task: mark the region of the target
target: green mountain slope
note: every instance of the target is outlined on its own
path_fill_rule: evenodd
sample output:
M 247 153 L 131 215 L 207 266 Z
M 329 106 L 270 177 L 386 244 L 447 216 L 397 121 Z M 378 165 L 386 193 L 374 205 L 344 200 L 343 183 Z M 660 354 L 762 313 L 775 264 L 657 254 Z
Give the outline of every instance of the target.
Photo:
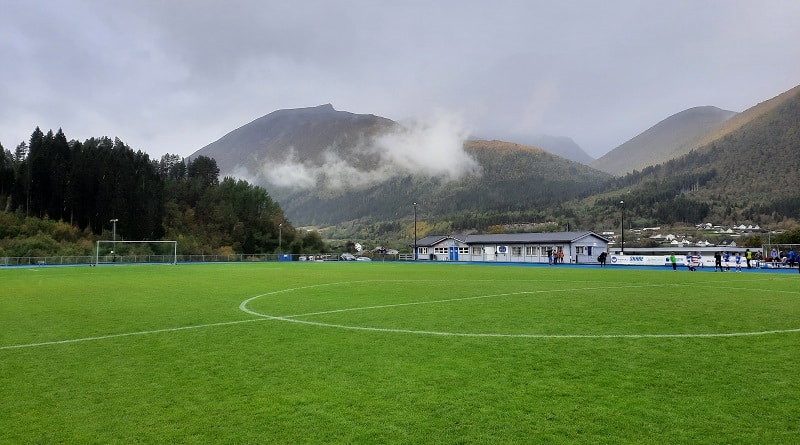
M 325 225 L 357 220 L 363 223 L 409 219 L 412 203 L 417 202 L 420 215 L 438 220 L 453 220 L 460 229 L 481 227 L 514 217 L 530 216 L 578 196 L 586 196 L 599 191 L 602 184 L 609 180 L 611 176 L 581 164 L 561 158 L 534 147 L 499 141 L 467 141 L 464 146 L 465 152 L 475 159 L 480 168 L 480 173 L 468 174 L 457 180 L 446 180 L 435 177 L 407 175 L 393 178 L 366 188 L 352 188 L 336 191 L 323 189 L 299 190 L 272 188 L 272 193 L 285 209 L 287 215 L 298 224 Z
M 732 223 L 750 221 L 758 223 L 774 223 L 796 218 L 800 211 L 800 115 L 800 88 L 794 88 L 773 100 L 757 106 L 743 113 L 747 119 L 741 119 L 737 127 L 731 127 L 713 141 L 681 157 L 616 180 L 616 189 L 596 201 L 597 206 L 612 206 L 622 195 L 634 214 L 665 223 L 678 221 L 698 223 L 707 220 Z M 676 217 L 682 209 L 684 215 Z M 662 210 L 672 209 L 671 213 Z
M 692 108 L 681 112 L 667 118 L 608 153 L 590 164 L 594 168 L 617 175 L 624 174 L 676 158 L 700 146 L 706 136 L 710 134 L 716 134 L 723 126 L 725 122 L 737 113 L 724 110 L 715 107 L 707 106 Z
M 641 225 L 708 222 L 769 224 L 795 218 L 800 212 L 800 86 L 736 115 L 711 107 L 696 108 L 667 119 L 633 140 L 651 139 L 669 159 L 617 177 L 529 146 L 500 141 L 466 141 L 434 131 L 432 145 L 415 131 L 383 118 L 339 112 L 329 106 L 276 112 L 266 116 L 257 128 L 242 127 L 214 144 L 214 149 L 246 160 L 248 179 L 266 188 L 296 225 L 348 225 L 353 230 L 377 224 L 391 225 L 396 232 L 413 217 L 411 204 L 416 202 L 420 218 L 431 224 L 446 224 L 454 230 L 482 230 L 497 224 L 550 221 L 595 230 L 619 225 L 619 201 L 624 199 L 629 222 Z M 261 138 L 262 144 L 232 145 L 229 140 L 244 141 L 246 132 L 253 141 Z M 632 152 L 624 161 L 640 162 Z

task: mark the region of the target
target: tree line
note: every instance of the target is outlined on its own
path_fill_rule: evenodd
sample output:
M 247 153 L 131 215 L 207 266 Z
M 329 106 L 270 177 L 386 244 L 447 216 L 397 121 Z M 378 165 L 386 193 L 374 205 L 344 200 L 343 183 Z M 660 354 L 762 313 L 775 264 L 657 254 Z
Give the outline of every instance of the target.
M 317 232 L 298 233 L 284 215 L 283 211 L 264 188 L 231 178 L 220 179 L 216 160 L 202 156 L 189 160 L 168 153 L 159 160 L 151 160 L 146 153 L 134 150 L 117 138 L 101 137 L 81 141 L 67 139 L 62 130 L 43 132 L 37 126 L 27 143 L 20 143 L 13 152 L 0 146 L 0 208 L 7 215 L 13 214 L 16 218 L 4 218 L 4 224 L 19 224 L 19 230 L 5 227 L 3 239 L 33 236 L 21 227 L 31 225 L 30 219 L 59 222 L 73 228 L 85 239 L 106 239 L 113 226 L 118 240 L 177 240 L 180 253 L 274 253 L 280 250 L 287 253 L 315 253 L 325 249 Z M 5 255 L 28 256 L 26 249 L 10 249 L 7 241 Z

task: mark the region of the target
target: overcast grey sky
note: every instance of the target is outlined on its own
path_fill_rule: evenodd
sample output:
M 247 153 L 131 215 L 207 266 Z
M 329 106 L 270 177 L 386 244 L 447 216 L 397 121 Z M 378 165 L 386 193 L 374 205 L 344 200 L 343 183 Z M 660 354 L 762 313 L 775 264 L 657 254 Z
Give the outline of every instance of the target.
M 459 117 L 468 132 L 484 138 L 510 139 L 515 135 L 545 134 L 570 137 L 596 158 L 670 115 L 695 106 L 712 105 L 738 112 L 800 84 L 800 0 L 764 0 L 444 1 L 168 0 L 0 0 L 0 143 L 11 151 L 38 126 L 45 130 L 63 128 L 69 140 L 111 135 L 157 159 L 166 152 L 187 156 L 230 131 L 274 110 L 331 104 L 338 110 L 379 115 L 398 121 L 448 114 Z

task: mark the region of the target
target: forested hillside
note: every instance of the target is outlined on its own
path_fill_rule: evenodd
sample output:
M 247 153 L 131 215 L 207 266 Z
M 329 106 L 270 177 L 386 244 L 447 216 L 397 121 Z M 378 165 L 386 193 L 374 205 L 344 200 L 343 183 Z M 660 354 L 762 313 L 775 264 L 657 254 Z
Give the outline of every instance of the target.
M 584 197 L 603 190 L 603 185 L 611 176 L 578 163 L 556 156 L 534 147 L 498 141 L 466 141 L 464 151 L 478 162 L 480 174 L 469 174 L 459 179 L 449 181 L 443 178 L 411 175 L 392 178 L 371 187 L 331 191 L 323 189 L 310 190 L 275 189 L 274 194 L 284 205 L 286 212 L 298 220 L 317 225 L 326 225 L 354 221 L 368 225 L 374 223 L 409 219 L 412 211 L 411 204 L 416 201 L 420 216 L 460 229 L 484 230 L 495 224 L 548 218 L 560 203 L 579 197 Z
M 296 232 L 283 213 L 302 224 L 325 227 L 325 238 L 366 241 L 403 248 L 411 238 L 415 213 L 420 236 L 430 230 L 440 233 L 563 229 L 569 227 L 600 231 L 620 226 L 620 201 L 624 201 L 626 226 L 635 227 L 712 222 L 716 224 L 750 224 L 795 229 L 800 209 L 800 86 L 729 119 L 714 139 L 683 156 L 618 178 L 537 148 L 508 142 L 447 139 L 446 156 L 430 156 L 443 142 L 423 147 L 406 144 L 394 153 L 414 158 L 405 168 L 375 149 L 362 157 L 350 146 L 308 153 L 335 153 L 339 156 L 323 156 L 307 171 L 304 157 L 284 166 L 284 176 L 297 176 L 298 171 L 329 173 L 339 167 L 343 184 L 334 186 L 311 176 L 306 187 L 270 185 L 270 191 L 242 180 L 220 177 L 216 160 L 199 154 L 188 161 L 170 154 L 156 161 L 116 139 L 94 138 L 81 142 L 67 139 L 62 131 L 44 133 L 37 128 L 29 140 L 12 150 L 0 149 L 0 256 L 52 255 L 52 250 L 90 252 L 92 239 L 110 239 L 111 219 L 117 219 L 118 240 L 177 239 L 181 253 L 273 253 L 282 239 L 282 252 L 313 253 L 325 248 L 317 231 Z M 361 117 L 325 108 L 272 114 L 271 121 L 280 116 L 281 140 L 287 144 L 299 137 L 319 142 L 343 133 L 329 118 L 342 116 L 345 128 L 353 130 L 351 119 L 361 121 Z M 282 120 L 302 114 L 297 128 Z M 314 134 L 316 118 L 329 122 Z M 319 145 L 315 142 L 306 144 L 308 150 Z
M 411 209 L 408 204 L 415 201 L 426 228 L 435 227 L 438 233 L 466 231 L 513 230 L 517 227 L 531 227 L 531 223 L 551 223 L 547 228 L 579 227 L 590 230 L 612 230 L 619 227 L 621 210 L 620 201 L 624 201 L 626 227 L 643 227 L 667 225 L 692 225 L 708 222 L 719 224 L 755 224 L 777 228 L 795 229 L 800 210 L 800 88 L 795 88 L 773 100 L 757 106 L 735 130 L 729 130 L 721 137 L 678 158 L 619 177 L 604 176 L 595 170 L 581 168 L 561 158 L 543 154 L 540 150 L 509 143 L 474 141 L 464 147 L 481 167 L 482 174 L 469 176 L 450 183 L 410 177 L 371 189 L 370 194 L 356 195 L 356 199 L 336 198 L 334 208 L 328 209 L 326 199 L 317 203 L 321 215 L 347 216 L 334 209 L 348 209 L 356 216 L 379 207 L 381 211 L 372 213 L 383 218 L 375 221 L 360 220 L 353 227 L 361 227 L 361 233 L 381 235 L 399 227 L 388 222 L 391 210 L 400 220 L 409 221 Z
M 767 224 L 795 222 L 800 214 L 800 119 L 800 88 L 795 88 L 786 94 L 766 112 L 761 112 L 736 130 L 682 157 L 616 179 L 610 185 L 615 191 L 595 200 L 595 206 L 614 208 L 621 198 L 625 200 L 627 212 L 632 216 L 656 224 L 679 222 L 697 223 L 709 220 L 722 223 L 748 223 Z
M 14 152 L 0 147 L 0 200 L 3 204 L 3 222 L 0 237 L 0 256 L 27 256 L 35 254 L 55 254 L 59 252 L 41 252 L 28 241 L 35 236 L 50 237 L 54 244 L 45 239 L 38 243 L 61 249 L 58 244 L 66 239 L 75 243 L 80 240 L 109 239 L 113 219 L 118 220 L 115 227 L 117 239 L 138 240 L 178 239 L 180 253 L 272 253 L 278 248 L 280 230 L 285 251 L 318 251 L 323 247 L 316 233 L 299 238 L 280 207 L 263 188 L 230 178 L 219 180 L 219 169 L 213 159 L 201 156 L 188 163 L 178 156 L 166 154 L 160 161 L 150 160 L 148 154 L 133 150 L 118 139 L 94 138 L 81 142 L 67 139 L 62 131 L 44 133 L 38 128 L 32 133 L 29 144 L 21 143 Z M 91 243 L 80 243 L 85 254 L 91 253 Z

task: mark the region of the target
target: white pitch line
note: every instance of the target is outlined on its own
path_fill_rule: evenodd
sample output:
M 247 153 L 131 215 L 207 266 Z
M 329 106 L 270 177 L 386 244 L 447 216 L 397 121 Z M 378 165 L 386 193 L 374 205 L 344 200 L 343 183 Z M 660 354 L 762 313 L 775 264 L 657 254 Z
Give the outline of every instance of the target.
M 593 290 L 602 290 L 628 288 L 656 287 L 661 285 L 650 284 L 652 285 L 634 285 L 607 287 L 591 287 L 564 289 L 551 289 L 531 291 L 522 291 L 507 293 L 485 295 L 436 300 L 392 304 L 351 308 L 336 309 L 334 310 L 276 317 L 278 319 L 308 316 L 360 310 L 380 309 L 416 305 L 444 303 L 462 301 L 508 296 L 527 294 L 554 293 Z M 261 317 L 273 317 L 272 316 L 251 310 L 247 306 L 251 301 L 265 296 L 317 287 L 368 282 L 386 282 L 382 280 L 375 281 L 365 281 L 343 282 L 313 285 L 265 293 L 250 298 L 244 301 L 240 305 L 240 309 L 249 314 Z
M 53 345 L 57 345 L 152 334 L 237 324 L 268 320 L 274 320 L 343 329 L 383 332 L 462 337 L 472 337 L 564 339 L 577 338 L 695 338 L 751 336 L 800 332 L 800 328 L 796 329 L 760 331 L 754 332 L 691 334 L 510 334 L 488 333 L 464 333 L 350 326 L 300 320 L 294 317 L 311 316 L 350 311 L 388 308 L 415 305 L 452 302 L 513 295 L 609 289 L 651 287 L 659 285 L 635 285 L 611 287 L 603 287 L 526 291 L 420 302 L 414 302 L 343 309 L 285 316 L 273 316 L 252 311 L 247 307 L 248 303 L 261 297 L 307 289 L 347 284 L 383 282 L 404 282 L 408 280 L 361 280 L 357 281 L 326 283 L 279 290 L 254 296 L 242 302 L 239 307 L 243 311 L 260 318 L 225 322 L 115 334 L 91 337 L 14 345 L 0 346 L 0 350 L 8 350 Z M 671 286 L 683 286 L 676 283 Z
M 211 327 L 222 326 L 259 321 L 265 321 L 262 317 L 261 319 L 253 319 L 197 325 L 172 328 L 168 328 L 144 331 L 133 332 L 81 338 L 34 343 L 4 346 L 0 346 L 0 350 L 18 349 L 23 348 L 74 343 L 100 340 L 132 336 L 153 334 Z
M 277 320 L 322 327 L 378 332 L 412 334 L 461 337 L 510 338 L 558 339 L 605 339 L 624 338 L 633 339 L 656 338 L 709 338 L 753 336 L 800 332 L 800 328 L 795 329 L 748 332 L 689 334 L 523 334 L 481 333 L 466 333 L 439 331 L 432 331 L 354 326 L 342 325 L 310 321 L 293 318 L 263 315 L 267 319 Z
M 427 301 L 423 302 L 412 302 L 331 310 L 326 311 L 284 316 L 276 316 L 260 313 L 247 308 L 248 303 L 259 298 L 286 292 L 318 287 L 345 284 L 352 284 L 357 282 L 340 282 L 300 287 L 266 293 L 249 298 L 240 304 L 240 309 L 249 314 L 269 319 L 322 327 L 378 332 L 464 337 L 563 339 L 575 339 L 582 338 L 586 339 L 621 338 L 639 339 L 648 338 L 712 338 L 753 336 L 800 332 L 800 328 L 793 329 L 746 332 L 721 333 L 647 334 L 513 334 L 491 333 L 466 333 L 401 329 L 342 325 L 302 320 L 297 317 L 310 316 L 361 310 L 380 309 L 416 305 L 440 303 L 527 294 L 613 289 L 664 286 L 661 284 L 620 286 L 528 291 Z M 669 284 L 673 286 L 682 286 L 682 284 Z M 360 283 L 369 281 L 356 281 Z
M 259 318 L 253 319 L 214 323 L 198 325 L 170 328 L 124 333 L 106 335 L 90 337 L 42 342 L 23 344 L 0 346 L 0 350 L 8 350 L 53 345 L 57 345 L 109 339 L 132 336 L 144 335 L 178 331 L 211 327 L 222 326 L 269 320 L 269 318 L 258 314 Z M 341 284 L 349 284 L 354 282 L 347 283 L 330 283 L 317 285 L 305 286 L 297 288 L 280 290 L 260 295 L 254 298 L 266 295 L 271 295 L 298 290 L 317 287 Z
M 455 302 L 490 298 L 520 295 L 539 294 L 545 293 L 545 294 L 586 290 L 617 289 L 620 287 L 597 287 L 595 288 L 584 288 L 564 289 L 546 290 L 526 291 L 466 297 L 436 300 L 391 304 L 338 309 L 333 310 L 283 316 L 287 318 L 294 318 L 352 311 L 391 308 L 407 306 Z M 247 310 L 247 312 L 256 315 L 264 317 L 269 315 Z M 650 287 L 655 285 L 633 285 L 624 287 L 631 287 L 635 288 L 642 287 Z

